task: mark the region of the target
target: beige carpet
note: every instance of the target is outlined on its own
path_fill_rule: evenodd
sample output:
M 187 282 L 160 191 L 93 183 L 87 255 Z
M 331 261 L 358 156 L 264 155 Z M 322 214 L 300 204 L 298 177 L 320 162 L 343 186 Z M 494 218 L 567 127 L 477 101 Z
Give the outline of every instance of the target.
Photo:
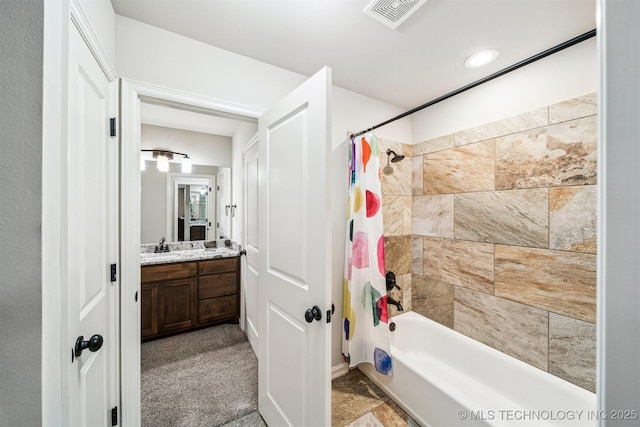
M 205 329 L 145 343 L 141 346 L 141 400 L 142 426 L 157 427 L 170 426 L 209 427 L 222 425 L 257 410 L 257 360 L 245 335 L 237 325 L 221 325 Z

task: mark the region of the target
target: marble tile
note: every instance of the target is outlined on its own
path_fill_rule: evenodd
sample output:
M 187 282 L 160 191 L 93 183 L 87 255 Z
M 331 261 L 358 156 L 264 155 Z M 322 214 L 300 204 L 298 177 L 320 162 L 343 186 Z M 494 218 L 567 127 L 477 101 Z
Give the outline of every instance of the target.
M 455 287 L 454 321 L 455 330 L 474 339 L 541 369 L 547 370 L 548 364 L 548 312 L 493 296 L 459 287 Z
M 495 252 L 495 295 L 528 305 L 590 322 L 595 322 L 596 310 L 596 256 L 591 254 L 541 249 L 496 245 Z
M 494 244 L 425 237 L 423 237 L 423 275 L 454 285 L 492 294 L 494 290 Z
M 343 427 L 386 427 L 383 423 L 375 417 L 372 412 L 369 412 L 348 424 Z
M 519 190 L 455 194 L 455 238 L 459 239 L 515 245 L 548 248 L 549 239 L 548 218 L 549 199 L 547 188 Z M 415 206 L 414 208 L 414 225 L 415 223 Z M 418 234 L 414 228 L 413 233 Z
M 596 367 L 596 325 L 594 324 L 552 313 L 549 314 L 549 372 L 595 393 Z
M 418 156 L 454 147 L 455 136 L 454 134 L 450 134 L 430 140 L 419 143 L 413 146 L 413 156 Z
M 444 194 L 477 191 L 494 191 L 494 140 L 467 145 L 424 155 L 423 174 L 423 188 L 424 194 Z
M 485 124 L 459 132 L 455 133 L 455 145 L 458 146 L 511 134 L 548 125 L 548 108 L 544 107 L 526 113 Z
M 393 271 L 397 276 L 411 273 L 411 235 L 405 236 L 392 236 L 384 238 L 385 252 L 385 267 L 387 271 Z
M 416 235 L 453 238 L 454 234 L 454 194 L 439 195 L 414 196 L 411 210 L 412 212 L 412 227 L 411 234 Z
M 549 248 L 554 249 L 592 253 L 596 253 L 597 233 L 597 185 L 583 186 L 549 188 L 549 219 L 550 223 Z
M 549 123 L 554 124 L 597 114 L 597 93 L 592 93 L 565 101 L 549 106 Z
M 388 427 L 418 427 L 419 425 L 403 410 L 392 400 L 388 400 L 388 401 L 378 406 L 371 411 L 374 416 L 380 421 L 383 426 Z
M 423 156 L 411 157 L 412 171 L 412 195 L 423 195 Z
M 411 272 L 413 274 L 422 274 L 423 262 L 423 245 L 421 236 L 411 236 L 411 255 L 412 259 Z
M 411 234 L 411 219 L 412 215 L 411 196 L 405 196 L 383 195 L 382 200 L 383 221 L 384 233 L 387 236 L 394 236 Z
M 411 177 L 412 171 L 412 163 L 409 157 L 395 163 L 389 163 L 393 171 L 389 176 L 383 173 L 380 174 L 381 182 L 381 190 L 383 195 L 401 195 L 412 196 L 412 181 Z M 380 159 L 382 169 L 386 164 L 387 156 L 386 153 Z
M 332 409 L 332 427 L 341 427 L 365 414 L 389 399 L 387 395 L 358 369 L 353 369 L 347 374 L 332 381 L 332 395 L 331 399 Z
M 400 285 L 402 289 L 402 298 L 401 303 L 405 311 L 412 311 L 412 274 L 400 275 L 402 284 Z
M 413 275 L 412 298 L 412 309 L 413 311 L 440 323 L 448 327 L 453 328 L 454 324 L 454 286 L 428 277 Z
M 595 184 L 597 171 L 596 163 L 597 159 L 597 122 L 595 116 L 591 116 L 500 138 L 495 141 L 495 189 L 509 189 L 576 185 Z

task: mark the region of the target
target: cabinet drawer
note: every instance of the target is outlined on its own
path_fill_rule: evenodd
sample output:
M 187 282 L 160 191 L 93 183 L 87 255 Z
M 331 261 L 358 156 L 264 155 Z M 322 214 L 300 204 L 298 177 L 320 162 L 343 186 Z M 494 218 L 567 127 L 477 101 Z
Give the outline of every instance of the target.
M 227 272 L 233 272 L 237 271 L 237 257 L 231 258 L 226 258 L 207 261 L 199 261 L 199 274 L 202 275 L 215 274 Z
M 186 263 L 182 262 L 182 263 L 167 264 L 144 266 L 141 269 L 141 282 L 144 283 L 158 281 L 170 280 L 180 278 L 192 277 L 196 276 L 196 262 L 190 262 Z
M 214 275 L 202 276 L 199 277 L 199 299 L 201 300 L 215 297 L 231 295 L 237 293 L 237 273 L 223 273 Z
M 237 295 L 231 295 L 233 296 L 228 296 L 208 299 L 199 301 L 199 322 L 204 323 L 219 319 L 235 317 L 237 314 Z

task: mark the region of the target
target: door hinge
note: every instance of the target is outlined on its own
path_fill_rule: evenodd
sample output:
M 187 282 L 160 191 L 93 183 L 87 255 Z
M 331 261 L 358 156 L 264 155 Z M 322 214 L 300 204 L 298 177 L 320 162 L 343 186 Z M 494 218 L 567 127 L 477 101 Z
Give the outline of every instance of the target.
M 118 413 L 117 406 L 111 409 L 111 426 L 116 426 L 118 423 Z
M 110 267 L 110 281 L 112 282 L 116 282 L 117 280 L 117 268 L 116 264 L 111 264 Z
M 110 135 L 111 137 L 115 137 L 116 135 L 116 118 L 110 118 Z

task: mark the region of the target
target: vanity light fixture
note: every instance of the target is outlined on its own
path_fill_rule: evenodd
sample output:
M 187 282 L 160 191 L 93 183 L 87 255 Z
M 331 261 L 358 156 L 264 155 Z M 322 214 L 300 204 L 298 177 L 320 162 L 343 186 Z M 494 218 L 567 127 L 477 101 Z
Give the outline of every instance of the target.
M 494 61 L 500 53 L 496 50 L 491 49 L 478 52 L 470 56 L 466 59 L 464 63 L 465 67 L 470 68 L 477 68 L 488 64 Z
M 183 156 L 182 161 L 182 173 L 191 173 L 192 169 L 192 165 L 190 157 L 187 154 L 165 150 L 151 149 L 141 149 L 141 152 L 152 152 L 153 158 L 157 160 L 157 167 L 159 171 L 164 172 L 169 172 L 169 161 L 173 159 L 174 155 L 178 155 Z M 145 165 L 144 160 L 145 159 L 141 158 L 141 170 L 145 170 Z

